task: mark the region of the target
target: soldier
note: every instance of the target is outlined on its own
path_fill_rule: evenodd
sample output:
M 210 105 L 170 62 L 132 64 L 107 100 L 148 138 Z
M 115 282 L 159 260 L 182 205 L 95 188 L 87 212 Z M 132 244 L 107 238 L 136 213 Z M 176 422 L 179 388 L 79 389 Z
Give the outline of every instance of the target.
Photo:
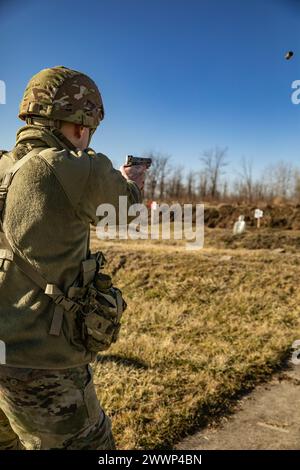
M 89 250 L 89 225 L 97 223 L 96 210 L 101 203 L 111 203 L 118 209 L 119 196 L 128 196 L 129 204 L 139 202 L 144 181 L 145 166 L 121 167 L 119 171 L 114 169 L 111 162 L 105 155 L 94 152 L 89 146 L 92 135 L 105 115 L 100 93 L 94 82 L 82 73 L 61 66 L 42 70 L 30 80 L 21 103 L 19 116 L 27 124 L 17 132 L 16 144 L 11 152 L 3 153 L 0 160 L 0 210 L 2 225 L 0 256 L 0 449 L 115 449 L 110 420 L 99 404 L 94 387 L 90 363 L 95 357 L 95 351 L 86 345 L 78 315 L 78 306 L 74 292 L 86 290 L 99 266 L 99 258 L 93 258 Z

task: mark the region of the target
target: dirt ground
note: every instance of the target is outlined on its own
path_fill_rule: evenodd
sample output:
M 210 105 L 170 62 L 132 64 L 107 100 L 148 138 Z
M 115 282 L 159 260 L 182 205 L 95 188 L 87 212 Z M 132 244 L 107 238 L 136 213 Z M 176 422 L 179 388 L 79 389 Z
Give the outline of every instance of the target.
M 300 230 L 300 204 L 261 204 L 257 206 L 255 205 L 239 205 L 223 204 L 215 205 L 205 204 L 205 216 L 204 214 L 205 225 L 210 228 L 231 228 L 239 215 L 244 215 L 246 223 L 248 227 L 256 227 L 256 220 L 254 217 L 254 212 L 257 207 L 263 210 L 263 217 L 261 220 L 261 227 L 271 229 Z

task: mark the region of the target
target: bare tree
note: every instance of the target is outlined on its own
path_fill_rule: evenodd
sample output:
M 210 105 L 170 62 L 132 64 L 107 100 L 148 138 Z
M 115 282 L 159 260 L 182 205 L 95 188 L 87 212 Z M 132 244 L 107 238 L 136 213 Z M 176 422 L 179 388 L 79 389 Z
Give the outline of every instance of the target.
M 293 189 L 293 196 L 294 200 L 298 203 L 300 202 L 300 173 L 299 169 L 295 169 L 294 172 L 293 176 L 294 180 Z
M 168 183 L 166 193 L 169 199 L 173 199 L 178 200 L 183 198 L 184 194 L 183 173 L 183 169 L 180 165 L 179 167 L 174 168 L 172 173 L 168 180 Z
M 264 171 L 265 176 L 264 181 L 267 191 L 267 196 L 270 201 L 275 197 L 279 197 L 285 199 L 291 196 L 292 192 L 293 168 L 291 164 L 287 162 L 280 161 L 272 165 L 269 165 Z
M 158 178 L 159 174 L 159 163 L 155 155 L 149 152 L 146 156 L 152 159 L 152 164 L 150 168 L 147 172 L 146 174 L 145 189 L 145 193 L 151 200 L 155 199 L 155 195 L 156 191 Z
M 263 177 L 260 178 L 260 179 L 256 181 L 253 185 L 253 199 L 257 202 L 268 201 L 269 199 L 268 187 L 266 185 Z
M 146 193 L 151 199 L 155 199 L 155 197 L 160 197 L 158 198 L 163 199 L 165 195 L 165 190 L 166 178 L 170 171 L 168 164 L 170 157 L 169 155 L 154 154 L 150 152 L 147 155 L 147 157 L 152 158 L 152 164 L 146 175 Z
M 166 178 L 168 174 L 169 174 L 171 170 L 169 166 L 168 165 L 170 157 L 171 156 L 163 156 L 163 155 L 159 157 L 160 166 L 159 164 L 159 197 L 161 201 L 164 198 L 165 194 L 165 190 Z
M 204 164 L 204 168 L 207 175 L 208 180 L 209 184 L 209 194 L 212 199 L 216 199 L 218 196 L 218 188 L 220 176 L 225 173 L 221 170 L 228 164 L 226 160 L 227 147 L 223 148 L 215 147 L 215 148 L 204 151 L 201 160 Z
M 224 201 L 228 200 L 229 194 L 229 188 L 228 181 L 225 180 L 222 187 L 222 200 Z
M 241 170 L 242 171 L 238 172 L 241 182 L 242 183 L 238 185 L 239 191 L 239 196 L 245 196 L 246 200 L 251 203 L 253 199 L 253 184 L 252 161 L 248 160 L 244 157 L 242 159 L 241 166 Z
M 186 191 L 187 197 L 189 201 L 193 201 L 195 198 L 195 172 L 191 170 L 191 171 L 188 172 L 187 177 L 187 186 Z
M 200 200 L 204 200 L 207 196 L 208 192 L 208 176 L 206 171 L 200 171 L 199 174 L 199 189 L 198 193 Z

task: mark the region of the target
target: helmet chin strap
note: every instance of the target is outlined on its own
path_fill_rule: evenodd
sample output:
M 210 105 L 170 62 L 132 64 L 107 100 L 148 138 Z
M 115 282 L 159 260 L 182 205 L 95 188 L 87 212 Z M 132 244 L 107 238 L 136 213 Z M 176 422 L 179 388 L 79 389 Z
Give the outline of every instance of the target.
M 50 128 L 49 131 L 61 142 L 66 146 L 67 150 L 71 150 L 76 151 L 78 150 L 76 146 L 66 137 L 64 135 L 58 128 Z
M 95 133 L 96 129 L 97 128 L 90 128 L 89 136 L 88 145 L 87 143 L 87 148 L 89 147 L 94 133 Z

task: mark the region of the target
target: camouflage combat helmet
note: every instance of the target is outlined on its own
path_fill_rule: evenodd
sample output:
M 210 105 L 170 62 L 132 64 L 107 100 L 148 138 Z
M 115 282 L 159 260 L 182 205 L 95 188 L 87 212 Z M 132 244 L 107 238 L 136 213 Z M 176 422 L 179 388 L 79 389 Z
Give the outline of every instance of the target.
M 51 126 L 57 127 L 57 122 L 64 121 L 82 125 L 95 130 L 104 116 L 104 109 L 101 95 L 95 83 L 87 76 L 82 73 L 60 66 L 56 67 L 44 69 L 34 76 L 29 82 L 25 91 L 20 107 L 19 117 L 28 122 L 34 118 L 41 118 Z

